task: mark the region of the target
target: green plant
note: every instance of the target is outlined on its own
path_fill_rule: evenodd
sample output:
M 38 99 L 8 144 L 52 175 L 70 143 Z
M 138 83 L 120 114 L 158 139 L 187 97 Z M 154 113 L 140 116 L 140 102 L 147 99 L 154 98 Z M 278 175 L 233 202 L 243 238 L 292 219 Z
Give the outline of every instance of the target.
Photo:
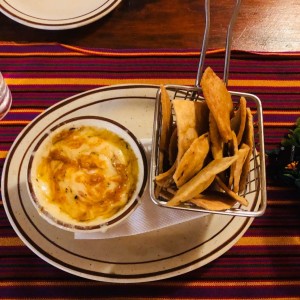
M 268 177 L 272 179 L 276 183 L 280 185 L 292 186 L 296 186 L 300 190 L 300 118 L 297 118 L 294 130 L 290 130 L 289 134 L 281 141 L 281 145 L 279 149 L 276 149 L 268 153 L 269 164 L 267 167 L 267 171 Z
M 296 121 L 296 127 L 294 130 L 290 130 L 290 132 L 287 136 L 287 137 L 282 140 L 281 144 L 286 147 L 289 146 L 295 146 L 300 147 L 300 119 L 299 117 Z

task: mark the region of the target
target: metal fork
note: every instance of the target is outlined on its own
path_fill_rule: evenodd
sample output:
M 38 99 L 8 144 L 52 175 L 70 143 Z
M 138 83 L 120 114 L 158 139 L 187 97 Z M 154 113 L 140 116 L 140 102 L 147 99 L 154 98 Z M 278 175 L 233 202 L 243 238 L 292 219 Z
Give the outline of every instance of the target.
M 227 31 L 226 38 L 226 43 L 225 58 L 224 67 L 223 80 L 226 85 L 228 84 L 229 67 L 230 61 L 231 52 L 232 38 L 233 28 L 236 22 L 237 17 L 240 9 L 241 0 L 236 0 L 236 1 L 231 18 Z M 197 74 L 195 86 L 199 88 L 201 79 L 203 73 L 205 57 L 206 55 L 208 43 L 210 27 L 210 0 L 205 0 L 205 27 L 202 46 Z

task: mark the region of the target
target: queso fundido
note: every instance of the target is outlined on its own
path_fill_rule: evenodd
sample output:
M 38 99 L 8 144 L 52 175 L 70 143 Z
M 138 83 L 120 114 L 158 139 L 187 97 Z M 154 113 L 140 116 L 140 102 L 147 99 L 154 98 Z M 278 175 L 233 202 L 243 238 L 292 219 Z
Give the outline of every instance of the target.
M 82 125 L 65 129 L 53 133 L 34 155 L 31 178 L 32 186 L 37 199 L 43 199 L 43 206 L 48 203 L 53 215 L 58 212 L 64 214 L 67 223 L 71 219 L 76 222 L 88 222 L 98 218 L 105 219 L 110 218 L 126 205 L 135 190 L 139 171 L 137 159 L 133 150 L 126 141 L 115 133 L 103 128 Z

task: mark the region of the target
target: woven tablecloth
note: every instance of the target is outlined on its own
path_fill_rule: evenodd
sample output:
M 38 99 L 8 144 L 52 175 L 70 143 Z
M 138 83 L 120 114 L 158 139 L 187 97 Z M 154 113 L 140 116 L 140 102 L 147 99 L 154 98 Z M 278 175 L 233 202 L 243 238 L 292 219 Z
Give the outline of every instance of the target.
M 155 282 L 128 284 L 115 284 L 92 281 L 71 275 L 52 266 L 38 257 L 22 243 L 11 226 L 5 213 L 2 200 L 0 204 L 0 299 L 177 299 L 300 299 L 300 197 L 294 188 L 267 186 L 268 206 L 266 212 L 262 217 L 256 218 L 247 232 L 229 251 L 210 263 L 196 270 L 180 276 Z M 80 48 L 56 44 L 22 44 L 6 43 L 0 45 L 0 69 L 12 92 L 13 104 L 10 112 L 0 123 L 0 171 L 2 171 L 5 158 L 14 140 L 25 126 L 48 107 L 66 98 L 87 90 L 103 86 L 128 83 L 151 84 L 172 84 L 194 85 L 199 58 L 199 50 L 120 50 Z M 230 65 L 229 89 L 255 94 L 261 99 L 264 112 L 265 145 L 267 151 L 278 147 L 282 137 L 294 126 L 296 118 L 300 116 L 300 53 L 248 53 L 233 50 Z M 222 77 L 224 61 L 224 50 L 210 50 L 205 61 Z

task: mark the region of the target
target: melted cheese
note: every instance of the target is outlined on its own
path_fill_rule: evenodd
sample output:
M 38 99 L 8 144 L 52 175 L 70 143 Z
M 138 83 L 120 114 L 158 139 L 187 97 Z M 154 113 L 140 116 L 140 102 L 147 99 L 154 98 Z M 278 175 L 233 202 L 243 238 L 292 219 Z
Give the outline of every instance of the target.
M 48 203 L 53 204 L 72 219 L 81 222 L 89 221 L 99 217 L 105 219 L 110 217 L 120 210 L 128 201 L 132 195 L 136 187 L 138 172 L 138 165 L 136 156 L 129 145 L 121 138 L 112 132 L 107 130 L 89 126 L 82 126 L 78 128 L 67 129 L 53 136 L 51 140 L 43 149 L 43 153 L 37 156 L 36 170 L 35 179 L 35 189 L 38 189 L 38 194 L 44 198 Z

